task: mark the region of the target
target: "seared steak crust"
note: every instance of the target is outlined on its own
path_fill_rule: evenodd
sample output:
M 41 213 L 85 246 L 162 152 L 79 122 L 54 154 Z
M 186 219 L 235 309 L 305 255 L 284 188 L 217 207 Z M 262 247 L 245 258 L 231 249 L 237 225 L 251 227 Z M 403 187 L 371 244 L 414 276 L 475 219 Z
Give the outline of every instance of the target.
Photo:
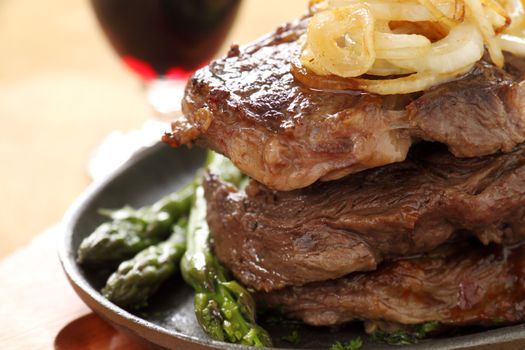
M 399 324 L 415 324 L 434 321 L 453 326 L 476 325 L 490 326 L 515 323 L 525 319 L 525 245 L 514 247 L 504 247 L 492 245 L 486 247 L 462 243 L 442 247 L 428 254 L 415 258 L 386 263 L 373 272 L 354 274 L 337 280 L 313 283 L 302 287 L 291 287 L 269 293 L 258 293 L 258 300 L 266 306 L 279 307 L 287 316 L 299 319 L 310 325 L 334 325 L 357 319 L 380 325 L 386 321 Z
M 270 291 L 287 286 L 338 278 L 353 272 L 374 270 L 382 260 L 411 255 L 431 250 L 452 238 L 475 236 L 485 244 L 492 242 L 510 244 L 525 238 L 525 143 L 510 153 L 476 158 L 456 158 L 437 144 L 421 144 L 413 148 L 406 161 L 350 175 L 343 179 L 329 182 L 318 182 L 304 189 L 285 192 L 272 190 L 253 180 L 243 193 L 218 180 L 216 176 L 208 175 L 204 183 L 208 209 L 208 221 L 214 236 L 214 250 L 220 261 L 225 264 L 242 283 L 258 290 Z
M 312 90 L 296 82 L 290 71 L 290 63 L 298 54 L 300 46 L 296 41 L 304 31 L 304 23 L 282 27 L 272 34 L 242 49 L 233 47 L 229 55 L 196 72 L 187 85 L 183 106 L 185 117 L 172 123 L 173 133 L 165 135 L 164 140 L 174 146 L 195 142 L 207 146 L 229 157 L 243 172 L 274 189 L 288 190 L 306 187 L 317 180 L 333 180 L 358 171 L 404 160 L 411 144 L 421 139 L 444 142 L 448 147 L 456 157 L 471 157 L 492 154 L 499 151 L 510 152 L 513 147 L 525 140 L 525 88 L 522 83 L 524 67 L 515 57 L 507 57 L 506 72 L 482 60 L 469 74 L 420 94 L 383 97 L 359 92 L 345 93 Z

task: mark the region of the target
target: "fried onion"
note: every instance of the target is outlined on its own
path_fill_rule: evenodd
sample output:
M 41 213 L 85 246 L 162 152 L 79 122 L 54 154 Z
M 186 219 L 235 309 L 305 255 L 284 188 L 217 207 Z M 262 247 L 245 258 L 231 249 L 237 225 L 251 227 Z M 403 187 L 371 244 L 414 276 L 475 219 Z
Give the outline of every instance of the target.
M 486 46 L 492 63 L 501 68 L 504 64 L 503 50 L 525 57 L 525 13 L 523 0 L 310 0 L 311 16 L 299 63 L 295 64 L 292 71 L 297 79 L 310 87 L 320 89 L 357 89 L 379 94 L 399 94 L 424 90 L 465 73 L 482 58 Z M 377 79 L 366 79 L 363 75 L 380 77 Z

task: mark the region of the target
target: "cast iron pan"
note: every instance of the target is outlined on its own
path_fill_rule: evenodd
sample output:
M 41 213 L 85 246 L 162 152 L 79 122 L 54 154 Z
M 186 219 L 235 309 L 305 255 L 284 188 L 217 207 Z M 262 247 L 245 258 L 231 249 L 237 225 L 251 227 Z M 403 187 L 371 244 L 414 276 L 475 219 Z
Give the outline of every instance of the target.
M 104 298 L 99 292 L 111 271 L 101 271 L 85 270 L 75 263 L 76 251 L 82 239 L 94 230 L 105 219 L 97 213 L 99 208 L 119 208 L 126 204 L 138 207 L 152 203 L 162 196 L 179 188 L 192 179 L 195 172 L 204 161 L 205 153 L 201 148 L 190 149 L 185 148 L 173 149 L 160 143 L 139 153 L 104 182 L 93 184 L 72 206 L 65 217 L 63 235 L 59 245 L 59 253 L 63 268 L 73 288 L 80 297 L 91 309 L 116 327 L 152 345 L 172 349 L 250 349 L 249 347 L 228 344 L 211 340 L 199 328 L 193 312 L 193 292 L 179 277 L 172 279 L 157 294 L 149 307 L 142 311 L 131 313 L 118 307 Z M 360 335 L 366 341 L 362 349 L 386 349 L 397 348 L 375 342 L 364 336 L 362 326 L 358 324 L 349 325 L 338 329 L 318 328 L 309 327 L 292 323 L 278 324 L 267 323 L 262 325 L 269 330 L 274 340 L 275 346 L 280 349 L 302 348 L 311 349 L 327 349 L 337 341 L 348 341 Z M 416 345 L 401 347 L 405 349 L 525 349 L 525 324 L 453 337 L 425 340 Z M 299 345 L 291 345 L 281 338 L 290 334 L 294 329 L 298 329 L 301 341 Z

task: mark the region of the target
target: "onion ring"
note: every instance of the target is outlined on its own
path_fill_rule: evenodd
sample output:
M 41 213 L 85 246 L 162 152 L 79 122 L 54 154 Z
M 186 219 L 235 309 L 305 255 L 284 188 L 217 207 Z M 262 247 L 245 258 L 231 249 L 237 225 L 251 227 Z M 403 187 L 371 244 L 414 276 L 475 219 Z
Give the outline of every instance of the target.
M 502 49 L 502 50 L 510 52 L 518 56 L 525 56 L 525 38 L 506 34 L 498 36 L 498 42 Z
M 419 72 L 429 71 L 439 74 L 444 74 L 448 72 L 455 71 L 472 64 L 482 58 L 484 51 L 483 39 L 474 25 L 467 23 L 462 23 L 452 29 L 448 36 L 443 39 L 432 44 L 431 48 L 424 56 L 403 60 L 390 60 L 390 62 L 398 67 Z
M 484 39 L 488 49 L 491 59 L 496 66 L 502 68 L 504 64 L 504 58 L 500 48 L 495 38 L 496 35 L 493 27 L 489 20 L 485 16 L 482 5 L 479 0 L 464 0 L 467 6 L 471 12 L 470 16 L 480 31 Z
M 374 46 L 374 19 L 367 5 L 363 4 L 357 4 L 339 8 L 334 10 L 321 12 L 315 15 L 310 21 L 307 31 L 307 45 L 316 61 L 311 61 L 308 57 L 302 58 L 302 63 L 313 70 L 316 70 L 316 66 L 320 66 L 327 72 L 344 77 L 354 77 L 366 73 L 372 66 L 376 57 Z
M 378 80 L 358 78 L 343 78 L 336 76 L 321 76 L 314 73 L 301 66 L 296 62 L 292 62 L 291 67 L 291 72 L 296 80 L 312 89 L 326 91 L 346 93 L 354 91 L 360 91 L 383 95 L 407 94 L 428 89 L 432 86 L 453 80 L 458 76 L 467 73 L 472 69 L 472 65 L 465 67 L 456 71 L 445 74 L 416 73 L 403 77 L 391 79 L 382 79 Z
M 431 47 L 431 41 L 424 36 L 415 34 L 399 34 L 375 32 L 374 37 L 376 48 L 376 58 L 381 59 L 406 59 L 423 55 L 428 52 Z

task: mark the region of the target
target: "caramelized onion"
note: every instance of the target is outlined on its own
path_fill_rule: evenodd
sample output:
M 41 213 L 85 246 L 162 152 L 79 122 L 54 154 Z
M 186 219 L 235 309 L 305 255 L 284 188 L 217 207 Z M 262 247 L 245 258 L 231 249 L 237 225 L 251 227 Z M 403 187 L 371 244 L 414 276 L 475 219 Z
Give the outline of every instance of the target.
M 300 61 L 293 69 L 295 78 L 312 88 L 345 91 L 353 89 L 380 94 L 400 94 L 423 90 L 448 80 L 471 69 L 475 63 L 482 58 L 486 47 L 493 64 L 503 68 L 504 62 L 503 50 L 525 57 L 525 13 L 523 0 L 310 0 L 310 9 L 313 15 L 309 24 Z M 368 80 L 362 76 L 376 76 L 381 78 Z M 381 77 L 400 76 L 402 77 L 387 79 Z
M 324 11 L 314 16 L 310 21 L 307 32 L 310 53 L 302 60 L 304 65 L 315 71 L 323 70 L 342 77 L 354 77 L 366 73 L 374 63 L 376 56 L 374 48 L 374 19 L 368 7 L 364 4 L 356 4 L 349 6 L 337 8 L 332 11 Z
M 501 0 L 502 6 L 505 10 L 509 17 L 511 22 L 506 30 L 507 34 L 523 35 L 525 24 L 525 10 L 524 5 L 522 0 Z
M 291 73 L 297 81 L 315 90 L 336 91 L 350 91 L 361 90 L 355 79 L 344 78 L 334 75 L 320 75 L 306 68 L 296 61 L 292 61 L 291 66 Z
M 448 15 L 443 11 L 434 3 L 436 1 L 428 0 L 419 0 L 419 2 L 427 8 L 432 14 L 435 19 L 436 20 L 450 28 L 454 27 L 458 21 L 455 19 L 456 15 L 455 13 L 451 15 L 449 13 Z M 456 11 L 456 5 L 451 7 Z M 456 1 L 452 1 L 454 5 Z M 450 3 L 450 1 L 447 2 Z
M 507 51 L 519 56 L 525 56 L 525 38 L 506 34 L 504 34 L 498 37 L 498 42 L 503 51 Z
M 415 70 L 405 69 L 395 65 L 388 61 L 383 59 L 376 59 L 373 66 L 369 70 L 366 74 L 377 76 L 387 76 L 404 75 L 416 72 Z
M 491 22 L 494 28 L 496 33 L 501 33 L 510 25 L 511 21 L 511 17 L 501 5 L 501 4 L 494 0 L 480 0 L 485 8 L 485 13 Z
M 488 49 L 490 57 L 494 64 L 499 67 L 503 67 L 504 62 L 504 58 L 500 48 L 495 38 L 495 33 L 494 29 L 492 25 L 484 13 L 482 4 L 477 0 L 464 0 L 467 6 L 470 11 L 470 17 L 476 25 L 481 33 L 484 39 Z
M 431 47 L 431 41 L 424 36 L 415 34 L 399 34 L 375 32 L 374 37 L 376 49 L 376 58 L 381 59 L 405 59 L 420 56 L 428 52 Z
M 390 79 L 384 79 L 342 78 L 334 75 L 322 76 L 309 71 L 296 62 L 293 62 L 291 71 L 296 80 L 312 89 L 344 93 L 352 93 L 352 91 L 360 91 L 384 95 L 406 94 L 424 90 L 433 85 L 443 83 L 454 79 L 459 75 L 464 74 L 471 70 L 473 66 L 468 66 L 453 72 L 445 74 L 416 73 L 402 77 Z
M 369 0 L 365 1 L 361 0 L 329 0 L 325 6 L 325 7 L 332 8 L 342 7 L 362 3 L 366 3 L 374 15 L 375 19 L 382 20 L 430 21 L 435 20 L 433 13 L 425 6 L 416 1 L 382 0 Z M 455 5 L 456 1 L 452 0 L 439 1 L 441 2 L 436 7 L 440 13 L 447 13 L 453 17 L 457 10 Z
M 402 21 L 390 21 L 389 24 L 389 28 L 393 33 L 402 34 L 407 34 L 409 33 L 422 35 L 428 38 L 432 42 L 440 40 L 447 36 L 449 32 L 448 28 L 437 22 L 427 21 L 418 22 Z
M 390 60 L 391 63 L 402 68 L 419 72 L 433 72 L 439 74 L 443 74 L 455 71 L 478 61 L 483 56 L 484 50 L 483 40 L 480 34 L 476 29 L 474 25 L 467 23 L 462 23 L 452 29 L 449 35 L 443 39 L 432 44 L 431 48 L 425 55 L 410 59 Z
M 453 80 L 458 76 L 467 73 L 472 69 L 472 65 L 470 65 L 461 69 L 443 74 L 437 74 L 425 72 L 420 72 L 407 76 L 398 78 L 378 80 L 369 79 L 355 78 L 358 82 L 359 88 L 368 92 L 383 95 L 406 94 L 425 90 L 432 86 L 444 83 Z

